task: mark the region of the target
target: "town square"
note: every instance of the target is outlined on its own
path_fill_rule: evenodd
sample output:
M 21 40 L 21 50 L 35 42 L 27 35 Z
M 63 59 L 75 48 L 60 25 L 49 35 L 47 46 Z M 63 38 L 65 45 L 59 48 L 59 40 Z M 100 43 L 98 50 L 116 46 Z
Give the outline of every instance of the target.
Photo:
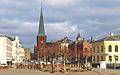
M 116 71 L 109 69 L 106 71 L 102 70 L 104 71 L 100 71 L 99 69 L 93 69 L 92 71 L 78 72 L 68 72 L 64 73 L 56 72 L 55 73 L 45 72 L 37 70 L 31 70 L 25 69 L 27 70 L 16 69 L 18 70 L 14 69 L 10 69 L 8 70 L 4 70 L 0 71 L 0 75 L 22 75 L 20 74 L 25 75 L 120 75 L 120 70 L 116 70 Z
M 105 0 L 107 1 L 101 0 L 102 1 L 88 0 L 29 0 L 0 0 L 0 75 L 120 75 L 120 20 L 120 0 Z

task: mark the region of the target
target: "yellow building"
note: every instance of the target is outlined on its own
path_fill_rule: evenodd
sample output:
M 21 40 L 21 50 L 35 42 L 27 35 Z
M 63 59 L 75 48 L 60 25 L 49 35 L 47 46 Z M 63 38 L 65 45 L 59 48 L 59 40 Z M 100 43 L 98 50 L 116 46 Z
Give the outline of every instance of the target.
M 31 60 L 30 55 L 30 48 L 24 48 L 25 54 L 25 60 L 26 62 L 30 62 L 30 58 Z
M 107 66 L 113 66 L 113 64 L 118 64 L 115 66 L 119 66 L 120 62 L 120 36 L 116 36 L 112 33 L 109 33 L 111 34 L 106 37 L 102 39 L 92 42 L 92 64 L 97 65 L 99 65 L 101 61 L 105 61 L 107 64 Z

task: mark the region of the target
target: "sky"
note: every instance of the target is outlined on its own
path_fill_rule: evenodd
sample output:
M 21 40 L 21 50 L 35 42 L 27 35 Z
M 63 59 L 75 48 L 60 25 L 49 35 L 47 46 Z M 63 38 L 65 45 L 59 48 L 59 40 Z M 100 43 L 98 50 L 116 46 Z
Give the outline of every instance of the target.
M 45 30 L 47 37 L 47 41 L 48 41 L 52 42 L 63 38 L 66 36 L 74 41 L 78 33 L 80 33 L 82 39 L 83 38 L 90 39 L 90 37 L 92 37 L 96 40 L 100 38 L 108 36 L 111 32 L 115 33 L 116 35 L 120 35 L 120 0 L 42 0 L 43 13 L 44 17 L 45 25 Z M 5 34 L 12 37 L 19 36 L 21 41 L 23 45 L 23 47 L 30 48 L 31 48 L 32 53 L 34 49 L 34 45 L 36 44 L 36 37 L 38 33 L 39 22 L 41 5 L 41 0 L 0 0 L 0 34 Z

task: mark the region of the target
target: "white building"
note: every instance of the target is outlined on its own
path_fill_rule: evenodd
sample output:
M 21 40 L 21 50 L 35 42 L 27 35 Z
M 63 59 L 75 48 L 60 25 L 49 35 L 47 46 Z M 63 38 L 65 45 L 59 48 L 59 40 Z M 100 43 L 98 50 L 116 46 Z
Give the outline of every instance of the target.
M 0 37 L 0 65 L 4 65 L 11 66 L 17 63 L 24 63 L 25 55 L 24 48 L 23 48 L 18 36 L 17 35 L 14 39 L 5 35 L 1 34 Z
M 23 49 L 22 44 L 19 49 L 19 63 L 20 63 L 24 64 L 25 60 L 25 56 L 24 47 Z
M 13 61 L 13 64 L 22 63 L 23 63 L 25 55 L 24 52 L 24 48 L 23 48 L 18 36 L 16 36 L 14 40 L 12 41 L 13 45 L 12 48 L 13 52 L 12 50 Z
M 0 65 L 8 65 L 8 66 L 12 65 L 12 44 L 13 46 L 12 42 L 12 38 L 8 37 L 5 35 L 0 35 Z

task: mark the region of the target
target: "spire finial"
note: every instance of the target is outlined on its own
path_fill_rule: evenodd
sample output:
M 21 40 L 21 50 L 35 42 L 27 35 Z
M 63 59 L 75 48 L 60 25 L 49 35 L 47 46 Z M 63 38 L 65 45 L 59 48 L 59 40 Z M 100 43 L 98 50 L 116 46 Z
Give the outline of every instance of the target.
M 43 0 L 41 0 L 41 9 L 43 5 Z

